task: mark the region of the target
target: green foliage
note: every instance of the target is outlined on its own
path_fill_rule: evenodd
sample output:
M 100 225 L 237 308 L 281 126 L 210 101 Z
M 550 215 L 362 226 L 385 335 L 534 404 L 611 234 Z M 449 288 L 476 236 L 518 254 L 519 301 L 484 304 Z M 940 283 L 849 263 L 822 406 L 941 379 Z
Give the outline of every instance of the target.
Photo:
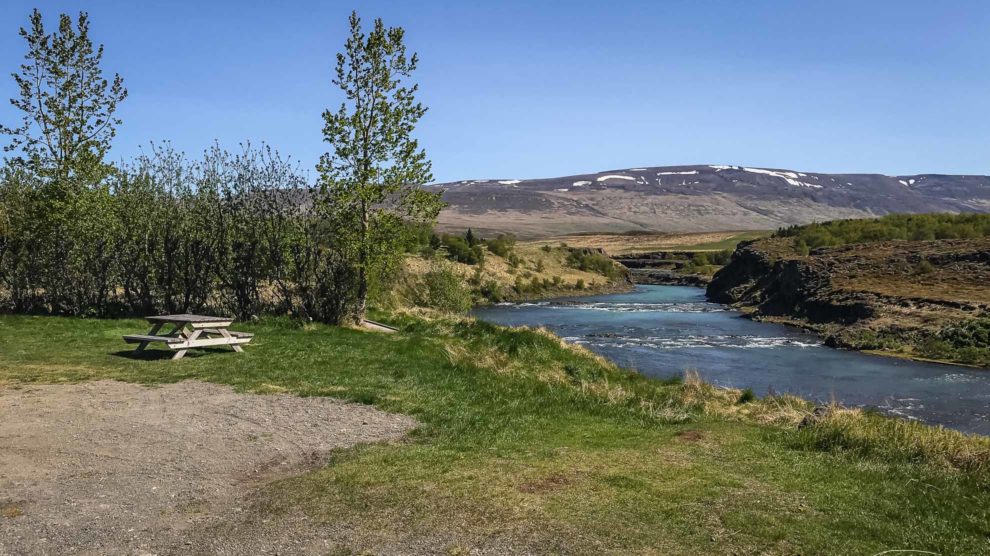
M 540 248 L 543 252 L 548 253 L 552 252 L 553 248 L 548 244 L 546 245 L 544 245 Z
M 730 249 L 724 249 L 722 250 L 708 253 L 707 255 L 711 264 L 714 265 L 724 266 L 729 262 L 734 251 Z
M 746 388 L 741 392 L 737 402 L 739 404 L 744 404 L 752 402 L 756 400 L 757 398 L 755 394 L 751 388 Z
M 966 364 L 982 366 L 990 366 L 990 317 L 981 317 L 958 325 L 946 327 L 939 332 L 936 337 L 929 338 L 921 344 L 921 350 L 924 355 L 934 358 L 955 361 Z
M 582 290 L 584 290 L 586 286 L 585 283 L 584 279 L 580 278 L 576 280 L 575 285 L 575 289 Z
M 164 145 L 122 167 L 98 186 L 75 190 L 54 205 L 49 184 L 24 170 L 7 168 L 0 182 L 0 201 L 3 223 L 0 227 L 0 309 L 23 313 L 110 316 L 114 315 L 195 312 L 230 314 L 243 318 L 264 313 L 288 314 L 336 323 L 350 313 L 355 294 L 353 270 L 331 227 L 316 214 L 298 210 L 315 194 L 296 167 L 270 149 L 247 147 L 237 156 L 215 147 L 205 152 L 201 160 L 190 160 Z
M 515 270 L 522 264 L 522 260 L 516 253 L 512 252 L 513 253 L 509 253 L 507 260 L 509 266 L 511 270 Z
M 494 239 L 486 240 L 485 243 L 490 252 L 500 257 L 507 258 L 512 254 L 517 239 L 511 234 L 500 234 Z
M 799 254 L 806 255 L 808 250 L 820 247 L 832 247 L 855 243 L 864 243 L 881 241 L 900 240 L 964 239 L 990 236 L 990 215 L 984 214 L 894 214 L 874 219 L 840 220 L 779 229 L 773 236 L 793 238 L 794 245 Z
M 421 282 L 415 290 L 413 301 L 418 306 L 432 308 L 443 312 L 455 314 L 465 314 L 471 307 L 471 296 L 464 284 L 463 278 L 459 275 L 449 262 L 443 261 L 435 261 L 432 268 L 423 275 Z
M 333 228 L 334 240 L 356 277 L 356 294 L 350 316 L 354 321 L 363 318 L 370 285 L 377 277 L 385 277 L 393 273 L 400 262 L 407 222 L 426 223 L 434 221 L 442 205 L 438 194 L 427 192 L 416 185 L 432 181 L 431 164 L 411 133 L 427 109 L 414 99 L 419 86 L 406 83 L 417 67 L 417 55 L 407 56 L 403 28 L 385 28 L 381 19 L 376 19 L 370 32 L 365 35 L 356 12 L 349 18 L 350 34 L 343 51 L 337 55 L 336 76 L 333 82 L 346 98 L 337 111 L 324 111 L 324 139 L 333 149 L 321 157 L 319 164 L 321 194 L 316 198 L 315 211 Z
M 450 260 L 470 265 L 475 265 L 483 262 L 484 258 L 484 251 L 480 245 L 470 246 L 464 237 L 453 235 L 445 234 L 440 236 L 441 248 L 446 252 L 447 256 Z
M 984 318 L 972 320 L 962 325 L 950 327 L 944 330 L 939 334 L 940 338 L 948 342 L 956 347 L 975 347 L 985 349 L 990 349 L 990 318 L 984 317 Z
M 594 272 L 602 275 L 610 279 L 618 278 L 621 274 L 619 267 L 607 256 L 591 249 L 583 248 L 566 248 L 568 253 L 566 264 L 574 268 L 587 272 Z
M 505 294 L 502 285 L 497 281 L 493 279 L 483 281 L 478 289 L 478 293 L 481 298 L 489 302 L 496 303 L 501 302 L 505 300 Z
M 13 128 L 0 125 L 0 134 L 9 135 L 11 142 L 4 151 L 16 153 L 11 163 L 26 169 L 33 175 L 46 181 L 51 202 L 73 204 L 77 199 L 65 199 L 75 194 L 75 190 L 99 183 L 112 169 L 103 162 L 120 121 L 116 115 L 118 104 L 128 96 L 121 77 L 115 74 L 112 80 L 104 79 L 102 67 L 103 46 L 94 47 L 89 35 L 88 13 L 80 12 L 74 27 L 71 16 L 61 13 L 57 32 L 47 32 L 41 14 L 36 8 L 31 14 L 29 28 L 20 28 L 20 36 L 27 42 L 27 52 L 19 73 L 12 74 L 20 95 L 9 102 L 22 113 L 22 124 Z M 66 207 L 70 214 L 74 207 Z

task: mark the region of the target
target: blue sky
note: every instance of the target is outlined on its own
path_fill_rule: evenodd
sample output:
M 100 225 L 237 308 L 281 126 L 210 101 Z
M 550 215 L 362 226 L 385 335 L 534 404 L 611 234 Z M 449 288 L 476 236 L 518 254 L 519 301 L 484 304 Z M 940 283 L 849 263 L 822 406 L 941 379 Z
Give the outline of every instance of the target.
M 192 155 L 216 141 L 235 149 L 240 141 L 267 142 L 311 169 L 323 150 L 320 113 L 341 100 L 329 85 L 334 56 L 344 42 L 349 11 L 356 8 L 367 22 L 378 16 L 407 30 L 407 43 L 422 59 L 417 78 L 429 111 L 417 133 L 433 161 L 436 180 L 548 177 L 626 167 L 704 163 L 733 164 L 827 172 L 990 174 L 990 1 L 735 1 L 453 2 L 71 1 L 5 1 L 0 4 L 0 71 L 15 71 L 25 50 L 17 31 L 36 5 L 53 24 L 59 12 L 90 11 L 93 39 L 106 45 L 104 68 L 121 73 L 131 94 L 119 112 L 124 120 L 112 156 L 129 157 L 150 141 L 168 140 Z M 0 97 L 15 95 L 12 78 L 0 79 Z M 15 124 L 17 116 L 5 102 L 0 108 L 0 120 Z

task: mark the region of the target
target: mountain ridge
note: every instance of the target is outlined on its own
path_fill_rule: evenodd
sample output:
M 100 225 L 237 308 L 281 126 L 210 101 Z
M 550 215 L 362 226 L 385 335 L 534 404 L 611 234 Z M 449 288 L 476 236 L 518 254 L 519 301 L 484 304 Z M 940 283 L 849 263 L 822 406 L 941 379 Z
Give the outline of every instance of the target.
M 427 189 L 440 190 L 448 205 L 440 215 L 439 228 L 449 230 L 472 228 L 489 233 L 506 232 L 529 238 L 583 232 L 627 232 L 631 231 L 692 232 L 765 229 L 839 218 L 871 217 L 896 212 L 990 212 L 990 176 L 974 175 L 924 174 L 893 176 L 881 174 L 834 174 L 730 165 L 686 165 L 627 168 L 552 178 L 467 180 L 427 185 Z

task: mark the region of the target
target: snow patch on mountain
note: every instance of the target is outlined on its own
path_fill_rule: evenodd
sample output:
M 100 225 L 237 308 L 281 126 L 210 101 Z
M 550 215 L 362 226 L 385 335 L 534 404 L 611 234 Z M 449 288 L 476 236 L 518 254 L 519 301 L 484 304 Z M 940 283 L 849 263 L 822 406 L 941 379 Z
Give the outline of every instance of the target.
M 635 181 L 635 178 L 633 177 L 622 175 L 606 175 L 597 178 L 596 181 L 603 182 L 609 180 L 613 180 L 617 179 L 622 180 Z
M 799 174 L 794 172 L 786 171 L 778 171 L 755 168 L 744 167 L 741 169 L 747 172 L 767 175 L 785 180 L 788 184 L 801 187 L 822 188 L 821 185 L 798 181 Z M 806 174 L 800 174 L 800 176 L 804 176 Z

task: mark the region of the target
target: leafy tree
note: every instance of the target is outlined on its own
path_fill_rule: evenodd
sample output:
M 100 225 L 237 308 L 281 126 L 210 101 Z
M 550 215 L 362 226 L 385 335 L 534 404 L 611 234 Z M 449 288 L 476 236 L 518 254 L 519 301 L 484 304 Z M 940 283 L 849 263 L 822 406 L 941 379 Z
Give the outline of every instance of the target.
M 19 73 L 12 74 L 20 95 L 10 100 L 11 104 L 22 112 L 22 123 L 15 128 L 0 125 L 0 132 L 10 136 L 11 142 L 5 146 L 5 152 L 19 152 L 14 161 L 24 165 L 37 174 L 64 184 L 71 179 L 82 179 L 91 184 L 105 176 L 108 169 L 103 160 L 121 120 L 116 115 L 117 107 L 127 96 L 121 77 L 115 73 L 111 82 L 104 78 L 102 68 L 103 44 L 95 48 L 89 36 L 89 19 L 86 12 L 80 12 L 74 28 L 72 18 L 66 14 L 60 14 L 58 32 L 46 32 L 40 12 L 35 8 L 30 17 L 30 28 L 20 28 L 20 36 L 27 40 L 28 50 Z
M 386 28 L 381 19 L 375 19 L 371 32 L 363 33 L 360 19 L 355 12 L 349 17 L 350 33 L 343 52 L 337 54 L 336 75 L 333 81 L 346 98 L 337 111 L 324 111 L 324 140 L 332 146 L 332 151 L 322 156 L 317 168 L 320 174 L 321 194 L 317 208 L 335 229 L 338 246 L 354 266 L 357 281 L 351 318 L 360 321 L 365 315 L 370 280 L 387 276 L 399 260 L 402 235 L 407 228 L 404 222 L 433 222 L 442 205 L 438 194 L 426 192 L 416 185 L 432 181 L 431 164 L 411 133 L 427 109 L 414 98 L 419 86 L 406 84 L 417 65 L 417 55 L 407 56 L 403 28 Z
M 474 247 L 478 242 L 478 241 L 471 228 L 468 228 L 465 235 L 465 240 L 470 247 Z

